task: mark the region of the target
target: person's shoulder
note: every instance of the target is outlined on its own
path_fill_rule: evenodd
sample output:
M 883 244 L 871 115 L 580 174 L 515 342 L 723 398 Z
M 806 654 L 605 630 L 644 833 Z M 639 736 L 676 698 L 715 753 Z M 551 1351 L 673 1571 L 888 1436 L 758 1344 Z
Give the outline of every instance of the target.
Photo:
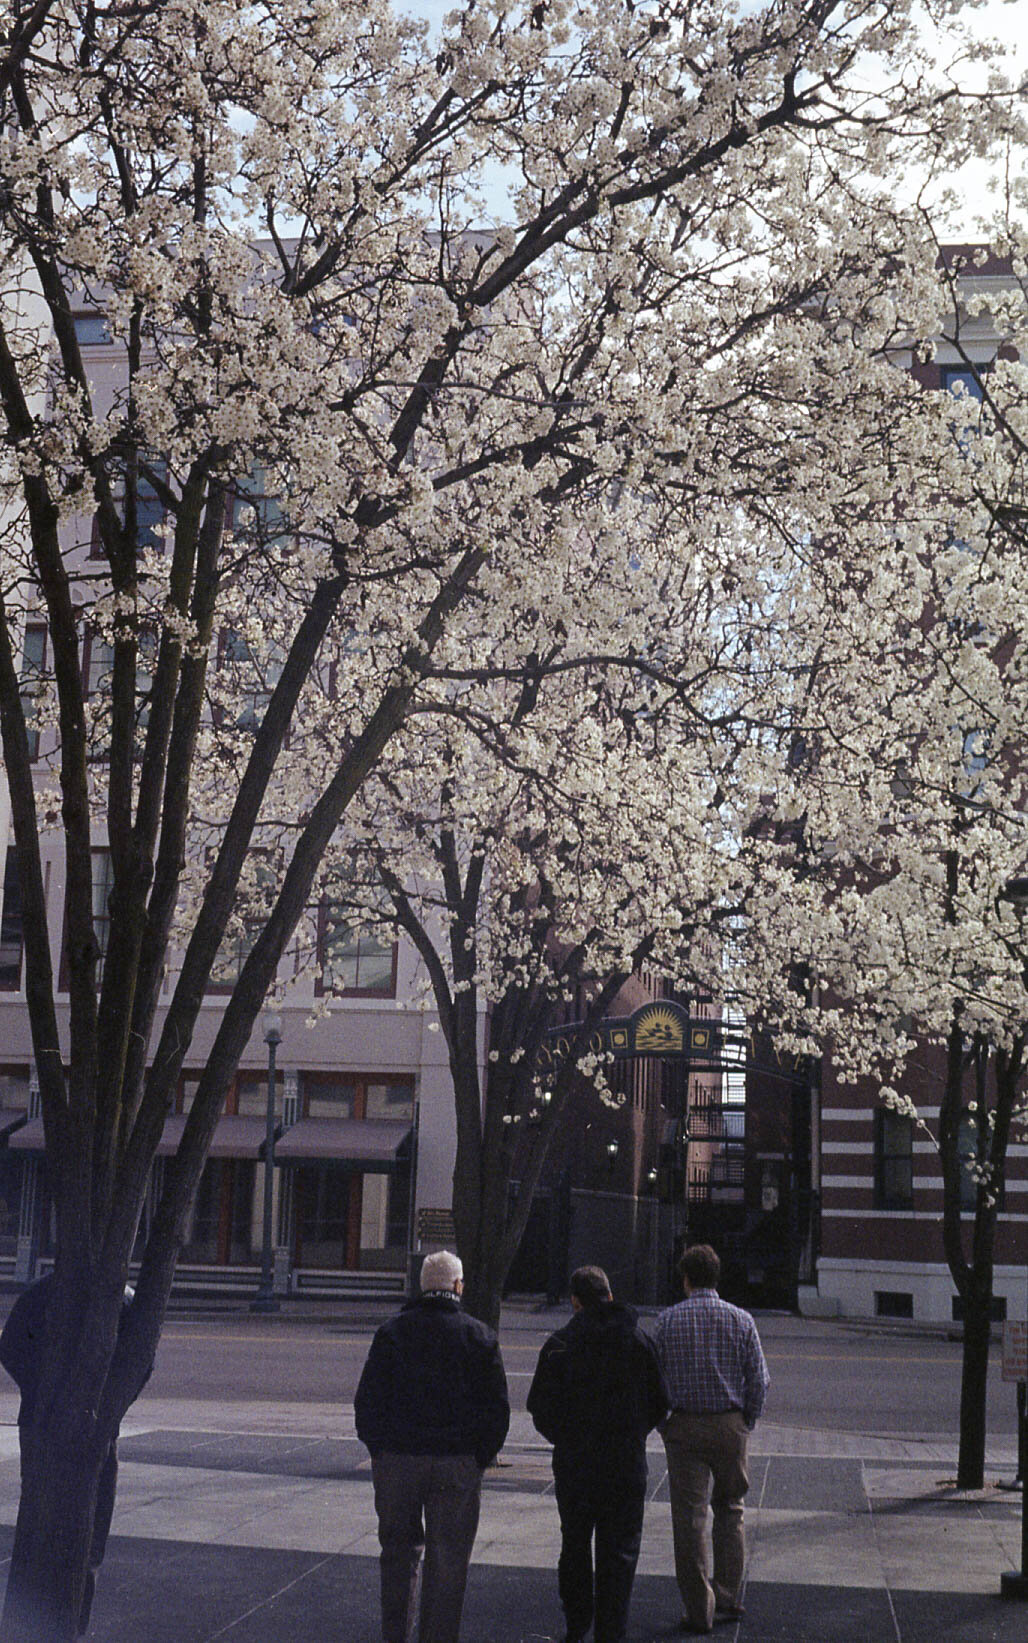
M 409 1328 L 416 1317 L 418 1310 L 418 1302 L 416 1297 L 404 1302 L 398 1311 L 378 1325 L 373 1336 L 374 1341 L 386 1341 L 399 1335 Z
M 734 1303 L 718 1298 L 719 1309 L 735 1322 L 737 1326 L 748 1332 L 756 1330 L 755 1320 L 748 1310 Z
M 453 1315 L 458 1321 L 458 1327 L 467 1335 L 483 1346 L 491 1348 L 498 1344 L 497 1332 L 484 1322 L 467 1313 L 461 1308 L 454 1308 Z
M 555 1352 L 566 1351 L 573 1342 L 579 1332 L 579 1316 L 577 1313 L 563 1325 L 546 1337 L 541 1351 L 550 1354 Z

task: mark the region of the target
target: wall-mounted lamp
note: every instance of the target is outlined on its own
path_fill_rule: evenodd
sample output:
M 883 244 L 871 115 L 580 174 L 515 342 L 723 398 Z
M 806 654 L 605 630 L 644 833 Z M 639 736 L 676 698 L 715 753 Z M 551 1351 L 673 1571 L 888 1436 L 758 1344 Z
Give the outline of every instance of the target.
M 536 1092 L 534 1106 L 530 1109 L 527 1119 L 528 1126 L 533 1129 L 540 1128 L 549 1115 L 552 1101 L 552 1090 L 543 1087 Z
M 606 1143 L 606 1151 L 608 1166 L 608 1170 L 612 1172 L 619 1153 L 619 1143 L 617 1139 L 612 1139 Z

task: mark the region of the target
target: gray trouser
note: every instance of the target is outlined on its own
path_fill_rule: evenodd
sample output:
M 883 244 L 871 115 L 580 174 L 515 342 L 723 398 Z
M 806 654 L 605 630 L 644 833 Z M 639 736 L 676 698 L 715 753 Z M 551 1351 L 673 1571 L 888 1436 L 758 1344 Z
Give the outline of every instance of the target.
M 416 1455 L 382 1452 L 371 1461 L 379 1529 L 383 1643 L 412 1643 L 417 1605 L 419 1566 L 424 1551 L 419 1633 L 420 1643 L 457 1643 L 469 1563 L 478 1523 L 482 1472 L 472 1455 Z

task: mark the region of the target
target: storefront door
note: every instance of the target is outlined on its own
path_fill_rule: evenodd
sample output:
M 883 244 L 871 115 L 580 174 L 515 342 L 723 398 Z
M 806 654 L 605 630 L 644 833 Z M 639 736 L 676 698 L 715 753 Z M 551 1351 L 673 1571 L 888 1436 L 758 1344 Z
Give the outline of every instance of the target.
M 298 1165 L 294 1171 L 295 1210 L 294 1265 L 317 1269 L 356 1270 L 360 1263 L 362 1176 L 343 1164 Z

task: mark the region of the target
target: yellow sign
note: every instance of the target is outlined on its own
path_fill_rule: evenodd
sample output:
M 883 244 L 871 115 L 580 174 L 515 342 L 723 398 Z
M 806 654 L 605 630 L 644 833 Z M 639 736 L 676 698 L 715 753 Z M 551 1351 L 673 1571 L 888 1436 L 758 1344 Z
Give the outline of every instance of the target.
M 635 1053 L 664 1053 L 682 1051 L 684 1045 L 683 1020 L 679 1013 L 666 1005 L 654 1004 L 643 1009 L 635 1016 Z

